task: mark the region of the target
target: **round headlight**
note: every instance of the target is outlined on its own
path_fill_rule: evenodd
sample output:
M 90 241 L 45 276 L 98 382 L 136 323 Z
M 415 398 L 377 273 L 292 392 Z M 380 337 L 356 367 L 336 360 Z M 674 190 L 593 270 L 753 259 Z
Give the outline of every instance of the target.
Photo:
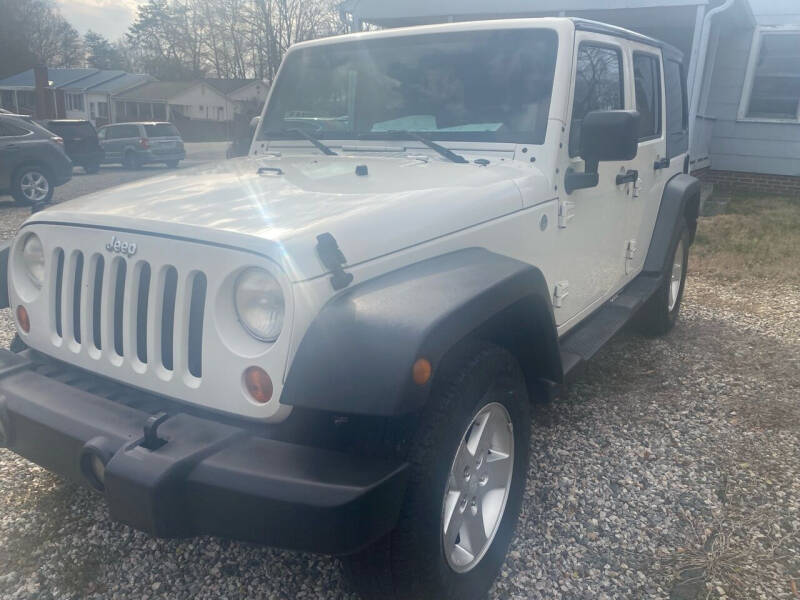
M 33 282 L 37 287 L 41 286 L 43 282 L 45 273 L 45 260 L 43 248 L 40 238 L 35 234 L 31 233 L 25 238 L 22 248 L 22 260 L 28 275 Z
M 276 279 L 265 270 L 258 268 L 248 268 L 237 279 L 234 292 L 234 298 L 237 314 L 240 321 L 249 334 L 261 341 L 272 342 L 276 340 L 280 333 L 283 325 L 285 310 L 284 298 L 280 285 Z

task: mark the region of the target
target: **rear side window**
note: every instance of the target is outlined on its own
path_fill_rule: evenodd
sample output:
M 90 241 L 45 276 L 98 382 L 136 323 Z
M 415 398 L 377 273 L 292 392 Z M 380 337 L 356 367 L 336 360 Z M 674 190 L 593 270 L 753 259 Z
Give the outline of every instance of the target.
M 139 127 L 136 125 L 118 125 L 120 126 L 109 127 L 106 135 L 106 139 L 119 139 L 140 137 Z
M 613 47 L 582 44 L 579 48 L 576 67 L 576 75 L 569 148 L 569 156 L 576 156 L 580 145 L 580 130 L 583 119 L 589 112 L 599 110 L 616 110 L 624 108 L 624 93 L 622 69 L 622 56 L 620 50 Z
M 159 124 L 145 125 L 145 130 L 148 137 L 161 137 L 178 136 L 180 135 L 175 126 L 169 123 L 157 123 Z
M 659 59 L 654 55 L 639 53 L 634 53 L 633 57 L 636 109 L 640 115 L 639 136 L 641 141 L 661 137 L 661 111 L 660 66 Z
M 26 135 L 31 132 L 13 124 L 5 122 L 0 122 L 0 137 L 9 137 L 22 136 Z
M 682 64 L 673 60 L 666 60 L 664 65 L 665 77 L 667 148 L 667 153 L 670 158 L 685 153 L 688 149 L 688 106 L 684 73 Z

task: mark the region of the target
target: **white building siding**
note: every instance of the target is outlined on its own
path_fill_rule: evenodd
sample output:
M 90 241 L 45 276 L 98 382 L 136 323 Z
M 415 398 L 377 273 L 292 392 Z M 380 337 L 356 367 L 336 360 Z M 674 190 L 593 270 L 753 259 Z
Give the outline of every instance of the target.
M 171 98 L 168 104 L 185 107 L 184 116 L 194 119 L 198 119 L 218 121 L 230 121 L 233 116 L 233 103 L 227 98 L 208 84 L 200 83 Z
M 721 35 L 711 79 L 707 104 L 704 114 L 715 118 L 711 143 L 711 165 L 713 169 L 785 175 L 800 175 L 800 122 L 777 122 L 745 118 L 741 108 L 746 105 L 748 92 L 746 78 L 753 40 L 753 30 L 728 30 Z M 800 2 L 796 0 L 749 0 L 759 27 L 778 25 L 800 27 Z

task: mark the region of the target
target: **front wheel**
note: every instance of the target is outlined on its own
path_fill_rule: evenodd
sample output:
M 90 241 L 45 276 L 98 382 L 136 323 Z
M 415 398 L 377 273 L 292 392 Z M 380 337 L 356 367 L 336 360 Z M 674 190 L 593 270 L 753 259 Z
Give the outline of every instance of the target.
M 691 236 L 686 220 L 682 220 L 679 235 L 672 250 L 672 257 L 663 276 L 662 284 L 653 296 L 646 303 L 637 317 L 637 328 L 644 334 L 650 336 L 664 335 L 674 327 L 678 317 L 682 300 L 687 272 L 689 251 Z
M 34 165 L 21 168 L 14 176 L 12 184 L 12 194 L 17 203 L 28 205 L 32 204 L 37 205 L 49 203 L 53 196 L 54 188 L 49 171 L 41 166 Z
M 395 529 L 371 547 L 346 559 L 345 564 L 354 586 L 366 600 L 476 600 L 484 597 L 500 570 L 518 518 L 527 474 L 530 431 L 530 406 L 523 377 L 516 359 L 501 347 L 479 343 L 438 376 L 410 453 L 411 477 L 400 518 Z
M 100 164 L 98 163 L 90 163 L 85 165 L 84 166 L 84 171 L 88 174 L 95 174 L 99 172 L 100 168 Z
M 180 161 L 176 160 L 171 160 L 173 161 L 168 161 L 165 163 L 167 168 L 173 169 L 178 167 Z

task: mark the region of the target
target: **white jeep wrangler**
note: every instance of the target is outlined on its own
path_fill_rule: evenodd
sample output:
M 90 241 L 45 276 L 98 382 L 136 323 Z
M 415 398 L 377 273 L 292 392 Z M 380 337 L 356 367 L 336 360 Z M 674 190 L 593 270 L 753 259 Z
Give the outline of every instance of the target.
M 345 555 L 355 584 L 366 598 L 469 599 L 483 597 L 500 569 L 519 514 L 528 467 L 531 402 L 555 396 L 570 375 L 630 320 L 650 335 L 668 332 L 677 318 L 698 210 L 699 183 L 687 174 L 687 108 L 681 53 L 667 45 L 629 31 L 589 21 L 551 18 L 450 24 L 345 36 L 299 44 L 287 53 L 246 158 L 136 182 L 52 207 L 31 217 L 2 254 L 2 306 L 10 306 L 19 331 L 11 350 L 0 353 L 0 444 L 49 469 L 93 487 L 105 495 L 112 517 L 157 536 L 220 535 L 297 549 Z

